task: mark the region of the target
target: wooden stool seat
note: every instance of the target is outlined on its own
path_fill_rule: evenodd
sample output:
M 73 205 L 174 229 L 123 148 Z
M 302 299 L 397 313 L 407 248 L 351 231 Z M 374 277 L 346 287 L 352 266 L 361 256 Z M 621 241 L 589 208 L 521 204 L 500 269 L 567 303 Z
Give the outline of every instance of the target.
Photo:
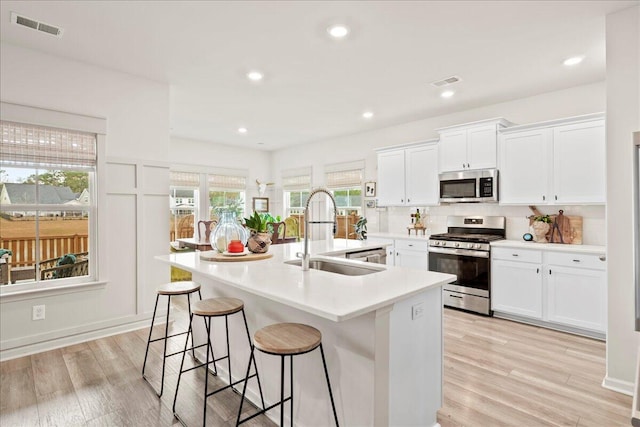
M 240 311 L 244 308 L 244 304 L 242 300 L 235 298 L 220 297 L 218 298 L 213 298 L 197 301 L 192 306 L 192 311 L 194 315 L 205 316 L 219 316 L 232 314 Z
M 261 351 L 272 354 L 279 355 L 288 355 L 304 353 L 312 350 L 320 345 L 322 336 L 319 330 L 307 325 L 295 323 L 280 323 L 265 327 L 256 332 L 254 336 L 255 347 Z
M 174 282 L 168 283 L 161 285 L 157 288 L 157 293 L 160 295 L 182 295 L 189 294 L 194 292 L 199 291 L 201 286 L 197 282 L 189 281 L 182 281 L 178 282 Z

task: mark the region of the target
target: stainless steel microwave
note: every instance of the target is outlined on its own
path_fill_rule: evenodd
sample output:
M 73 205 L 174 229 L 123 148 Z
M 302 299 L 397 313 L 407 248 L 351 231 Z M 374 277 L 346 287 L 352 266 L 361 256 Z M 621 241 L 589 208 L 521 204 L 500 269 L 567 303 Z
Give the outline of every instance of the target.
M 498 169 L 482 169 L 480 170 L 471 170 L 452 172 L 447 172 L 439 174 L 439 180 L 440 202 L 447 203 L 494 202 L 498 201 Z

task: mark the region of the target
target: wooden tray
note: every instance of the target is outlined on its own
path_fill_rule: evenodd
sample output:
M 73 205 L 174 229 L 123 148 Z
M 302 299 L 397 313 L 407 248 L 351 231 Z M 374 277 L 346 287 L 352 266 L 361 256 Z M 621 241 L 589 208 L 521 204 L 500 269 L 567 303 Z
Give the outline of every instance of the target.
M 207 261 L 226 262 L 237 262 L 254 261 L 267 259 L 273 257 L 273 253 L 264 253 L 260 254 L 256 253 L 250 253 L 246 255 L 242 256 L 226 256 L 216 251 L 206 251 L 200 253 L 200 259 Z
M 580 216 L 563 215 L 564 219 L 564 224 L 559 224 L 562 234 L 563 242 L 560 242 L 557 230 L 552 239 L 553 226 L 546 236 L 548 241 L 551 243 L 578 244 L 582 244 L 583 218 Z M 529 206 L 536 216 L 544 215 L 534 206 Z M 549 215 L 552 221 L 552 227 L 559 215 L 553 214 L 554 215 Z M 533 224 L 533 218 L 532 215 L 529 219 L 529 225 Z

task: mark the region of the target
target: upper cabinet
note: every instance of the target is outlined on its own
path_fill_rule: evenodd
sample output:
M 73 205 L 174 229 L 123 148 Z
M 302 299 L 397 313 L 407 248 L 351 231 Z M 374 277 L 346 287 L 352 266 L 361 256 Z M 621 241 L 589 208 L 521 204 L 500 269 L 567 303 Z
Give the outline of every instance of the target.
M 439 168 L 442 172 L 477 169 L 496 168 L 497 162 L 497 145 L 498 131 L 512 123 L 500 118 L 442 128 L 437 130 L 440 134 L 440 151 Z
M 605 185 L 606 181 L 605 164 L 605 122 L 603 113 L 598 113 L 572 118 L 530 125 L 517 126 L 501 131 L 499 141 L 500 204 L 605 204 Z
M 431 141 L 423 143 L 383 149 L 378 152 L 378 172 L 377 197 L 379 206 L 425 206 L 438 204 L 438 148 L 437 141 Z

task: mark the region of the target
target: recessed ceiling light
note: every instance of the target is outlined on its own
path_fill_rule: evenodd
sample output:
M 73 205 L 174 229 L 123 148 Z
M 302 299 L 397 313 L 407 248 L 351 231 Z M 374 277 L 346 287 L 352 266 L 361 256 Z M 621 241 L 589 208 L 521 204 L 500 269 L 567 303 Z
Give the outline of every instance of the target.
M 450 98 L 456 93 L 453 91 L 449 91 L 451 90 L 442 92 L 440 96 L 443 98 Z
M 345 37 L 349 34 L 349 28 L 343 25 L 331 25 L 327 30 L 330 35 L 334 38 L 339 39 L 341 39 Z
M 241 128 L 238 128 L 238 133 L 244 134 L 247 133 L 247 129 L 243 127 L 239 127 Z
M 260 71 L 259 71 L 254 70 L 247 73 L 247 77 L 249 80 L 257 82 L 262 80 L 264 76 Z
M 371 119 L 374 115 L 374 113 L 370 111 L 365 111 L 362 115 L 363 118 L 367 119 Z
M 573 56 L 575 57 L 571 57 L 565 60 L 563 63 L 566 66 L 571 66 L 576 65 L 580 63 L 584 60 L 584 56 Z

